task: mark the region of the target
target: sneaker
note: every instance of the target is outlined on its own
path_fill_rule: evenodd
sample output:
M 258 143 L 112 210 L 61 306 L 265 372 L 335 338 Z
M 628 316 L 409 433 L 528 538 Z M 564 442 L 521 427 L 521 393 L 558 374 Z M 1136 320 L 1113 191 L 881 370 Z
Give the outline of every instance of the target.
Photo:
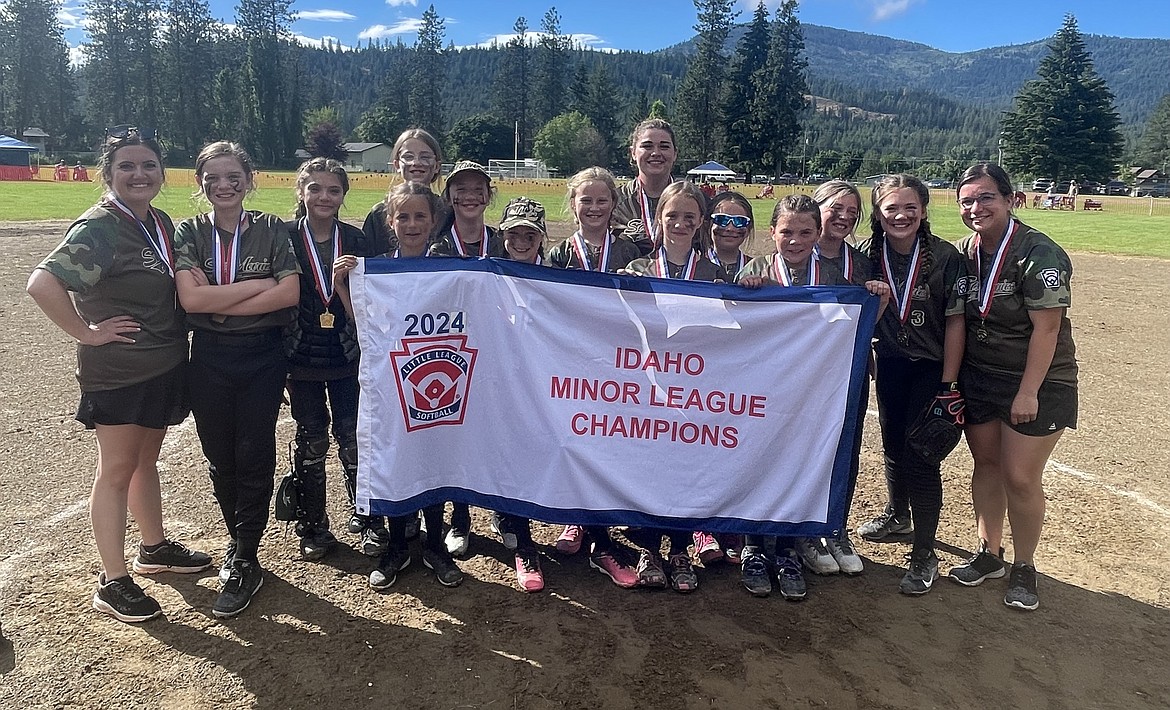
M 212 563 L 211 557 L 203 552 L 189 550 L 182 543 L 165 540 L 152 551 L 148 551 L 144 546 L 140 544 L 138 553 L 132 563 L 132 567 L 135 572 L 141 574 L 151 574 L 160 572 L 195 573 L 202 571 L 210 567 Z
M 1037 590 L 1036 568 L 1032 565 L 1025 563 L 1016 563 L 1012 565 L 1008 588 L 1003 601 L 1007 606 L 1024 610 L 1035 610 L 1039 605 Z
M 861 574 L 864 568 L 862 560 L 856 551 L 852 542 L 846 535 L 838 539 L 826 538 L 825 545 L 828 551 L 837 564 L 842 573 L 850 576 Z
M 368 557 L 379 557 L 387 550 L 389 543 L 389 532 L 384 526 L 378 525 L 363 528 L 360 533 L 361 539 L 361 550 L 362 554 Z
M 756 549 L 745 550 L 742 556 L 741 569 L 741 579 L 743 586 L 754 596 L 763 597 L 769 596 L 772 590 L 771 574 L 766 557 Z
M 638 572 L 623 563 L 617 558 L 612 550 L 592 553 L 589 558 L 589 565 L 606 575 L 618 586 L 624 588 L 632 588 L 639 585 L 640 579 Z
M 949 577 L 959 584 L 972 587 L 977 586 L 987 579 L 996 579 L 1004 577 L 1006 572 L 1002 558 L 1003 554 L 1003 547 L 998 556 L 988 551 L 985 540 L 977 553 L 960 565 L 951 568 L 948 573 Z
M 222 565 L 218 575 L 220 582 L 226 583 L 230 576 L 231 568 L 235 555 L 237 547 L 237 540 L 231 539 L 226 547 Z
M 526 592 L 538 592 L 544 588 L 544 580 L 539 563 L 539 554 L 533 549 L 516 550 L 515 557 L 515 566 L 519 587 Z
M 698 577 L 692 565 L 689 555 L 684 551 L 670 556 L 668 563 L 671 587 L 676 591 L 682 593 L 688 593 L 698 589 Z
M 732 564 L 740 564 L 742 560 L 743 536 L 735 534 L 720 534 L 717 539 L 723 550 L 725 559 Z
M 104 572 L 99 575 L 98 587 L 94 594 L 92 604 L 94 609 L 107 614 L 121 621 L 130 623 L 146 621 L 161 616 L 162 610 L 158 603 L 141 589 L 129 575 L 107 581 Z
M 570 555 L 576 554 L 581 549 L 584 537 L 584 530 L 582 526 L 576 525 L 567 525 L 558 538 L 555 544 L 557 551 L 563 554 Z
M 448 531 L 444 539 L 444 543 L 447 551 L 452 557 L 463 557 L 467 554 L 469 546 L 469 531 L 461 528 L 452 527 Z
M 299 547 L 302 559 L 309 561 L 322 559 L 330 552 L 337 541 L 333 533 L 326 529 L 313 531 L 300 538 Z
M 909 515 L 899 516 L 891 510 L 887 510 L 872 520 L 858 527 L 857 532 L 863 539 L 873 542 L 902 540 L 914 531 Z
M 807 597 L 807 587 L 801 569 L 801 563 L 793 553 L 782 553 L 775 556 L 773 560 L 780 592 L 783 598 L 788 601 L 801 601 Z
M 422 554 L 423 565 L 435 572 L 437 580 L 444 586 L 455 587 L 462 583 L 464 576 L 450 555 L 435 550 L 427 549 Z
M 418 538 L 425 527 L 422 520 L 422 516 L 421 512 L 408 516 L 404 528 L 404 538 L 408 542 Z
M 490 523 L 490 528 L 493 533 L 499 536 L 505 548 L 510 551 L 514 551 L 518 548 L 519 542 L 517 534 L 512 530 L 508 520 L 504 518 L 498 513 L 493 512 Z
M 411 555 L 407 548 L 388 550 L 380 557 L 377 567 L 370 573 L 368 582 L 371 588 L 379 591 L 387 589 L 396 582 L 398 572 L 406 569 L 411 563 Z
M 696 555 L 704 565 L 706 565 L 723 559 L 724 554 L 715 538 L 712 534 L 696 530 L 693 534 L 693 542 Z
M 910 563 L 907 571 L 900 582 L 899 589 L 901 593 L 909 595 L 922 595 L 928 593 L 938 577 L 938 559 L 933 549 L 919 549 L 913 551 L 909 556 Z
M 347 531 L 351 534 L 358 535 L 369 525 L 369 517 L 353 513 L 349 518 L 347 522 Z
M 840 568 L 834 557 L 830 554 L 821 538 L 797 538 L 795 542 L 795 551 L 806 568 L 819 575 L 830 575 L 840 573 Z
M 663 588 L 667 586 L 667 579 L 659 557 L 647 551 L 642 551 L 639 558 L 636 569 L 640 586 L 655 588 Z
M 213 614 L 219 618 L 231 618 L 236 616 L 248 607 L 253 596 L 263 585 L 263 571 L 257 562 L 240 559 L 233 559 L 228 579 L 213 606 Z

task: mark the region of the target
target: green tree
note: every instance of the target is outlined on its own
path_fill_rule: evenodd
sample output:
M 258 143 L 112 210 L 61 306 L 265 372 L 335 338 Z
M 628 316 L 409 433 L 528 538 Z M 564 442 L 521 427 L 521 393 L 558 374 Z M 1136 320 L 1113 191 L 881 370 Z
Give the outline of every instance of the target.
M 236 17 L 237 28 L 245 43 L 244 87 L 245 107 L 244 118 L 248 146 L 260 165 L 278 165 L 289 161 L 301 137 L 300 110 L 293 101 L 289 49 L 285 38 L 291 35 L 291 0 L 239 0 Z
M 596 131 L 606 143 L 608 158 L 595 164 L 605 166 L 612 162 L 614 149 L 619 145 L 622 137 L 618 136 L 619 124 L 615 114 L 615 109 L 619 102 L 615 101 L 618 90 L 605 68 L 604 64 L 598 63 L 589 77 L 585 100 L 577 110 L 588 118 Z
M 1105 82 L 1097 75 L 1074 16 L 1068 14 L 1061 28 L 1048 44 L 1048 52 L 1037 69 L 1038 79 L 1027 82 L 1016 95 L 1012 109 L 1003 115 L 1002 128 L 1005 167 L 1011 170 L 1060 179 L 1078 180 L 1085 179 L 1104 181 L 1116 174 L 1124 141 L 1119 131 L 1120 119 L 1114 107 L 1114 97 Z
M 526 155 L 526 147 L 530 138 L 530 121 L 531 109 L 530 102 L 531 62 L 527 20 L 520 16 L 513 25 L 513 32 L 515 36 L 506 43 L 495 81 L 494 101 L 495 113 L 505 120 L 513 124 L 520 137 L 520 156 Z
M 446 80 L 445 59 L 443 51 L 444 22 L 431 4 L 423 14 L 422 21 L 414 48 L 408 105 L 411 121 L 415 125 L 423 128 L 435 135 L 441 135 L 444 125 L 442 90 Z
M 1170 160 L 1170 93 L 1162 97 L 1147 122 L 1136 150 L 1136 158 L 1139 165 L 1149 168 L 1157 168 L 1165 171 L 1167 165 Z
M 452 160 L 472 160 L 486 165 L 490 159 L 511 156 L 513 152 L 514 127 L 493 114 L 476 114 L 456 122 L 447 135 L 447 140 Z
M 669 120 L 669 117 L 666 105 L 662 100 L 657 99 L 651 104 L 647 118 L 659 118 L 665 120 Z
M 244 140 L 244 95 L 240 72 L 230 67 L 225 67 L 216 74 L 212 88 L 212 117 L 211 134 L 219 139 L 238 141 Z
M 158 0 L 90 0 L 86 5 L 88 41 L 83 47 L 87 60 L 85 71 L 89 117 L 101 125 L 128 123 L 156 127 L 161 100 L 158 93 L 159 31 L 161 8 Z
M 560 171 L 567 176 L 591 165 L 603 165 L 608 160 L 609 150 L 605 140 L 584 114 L 574 111 L 553 118 L 538 132 L 534 142 L 534 154 L 551 168 Z
M 538 125 L 542 125 L 561 113 L 565 105 L 565 74 L 569 58 L 570 39 L 561 33 L 560 18 L 555 7 L 551 7 L 542 18 L 541 27 L 541 35 L 538 41 L 535 54 L 535 82 L 536 90 L 533 99 L 534 119 Z
M 767 58 L 763 70 L 754 76 L 756 88 L 753 111 L 761 135 L 762 161 L 777 175 L 783 172 L 784 157 L 793 151 L 802 133 L 801 118 L 807 106 L 805 96 L 808 92 L 805 74 L 808 61 L 803 57 L 804 43 L 802 29 L 796 16 L 797 0 L 783 0 L 778 7 L 772 24 Z
M 174 158 L 174 151 L 190 159 L 212 133 L 215 113 L 223 107 L 213 107 L 216 73 L 212 68 L 216 66 L 217 50 L 221 52 L 226 41 L 215 42 L 217 24 L 212 17 L 206 0 L 170 0 L 166 7 L 167 26 L 163 33 L 161 49 L 161 64 L 163 72 L 163 85 L 168 86 L 169 98 L 161 104 L 160 126 L 172 149 L 168 158 Z
M 727 59 L 723 49 L 726 43 L 732 23 L 738 14 L 734 9 L 734 0 L 693 0 L 698 14 L 698 21 L 694 28 L 698 35 L 696 51 L 677 89 L 675 104 L 676 120 L 675 127 L 684 156 L 699 162 L 716 157 L 722 144 L 721 115 L 720 103 Z
M 741 168 L 747 174 L 752 174 L 762 159 L 764 151 L 762 127 L 755 112 L 758 105 L 756 101 L 757 87 L 766 78 L 761 75 L 766 69 L 769 46 L 770 26 L 768 9 L 762 1 L 757 4 L 752 21 L 738 43 L 727 72 L 722 109 L 725 144 L 723 152 L 727 160 Z
M 66 103 L 71 82 L 68 70 L 68 50 L 63 38 L 63 29 L 56 15 L 58 3 L 51 0 L 8 0 L 0 9 L 0 123 L 11 126 L 19 139 L 22 129 L 32 126 L 44 127 L 50 134 L 58 134 L 65 125 L 73 108 Z
M 332 106 L 324 106 L 316 108 L 305 110 L 302 115 L 302 129 L 304 141 L 308 141 L 310 133 L 318 126 L 324 124 L 331 124 L 336 127 L 341 125 L 342 121 L 341 115 L 337 108 Z

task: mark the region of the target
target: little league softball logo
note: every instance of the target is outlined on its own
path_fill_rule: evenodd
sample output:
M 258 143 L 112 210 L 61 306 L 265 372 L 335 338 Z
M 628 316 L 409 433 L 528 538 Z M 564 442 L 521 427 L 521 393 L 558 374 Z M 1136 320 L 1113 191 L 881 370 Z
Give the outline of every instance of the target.
M 407 432 L 442 425 L 459 425 L 463 423 L 468 391 L 478 350 L 467 347 L 467 335 L 409 338 L 402 340 L 402 350 L 390 352 Z

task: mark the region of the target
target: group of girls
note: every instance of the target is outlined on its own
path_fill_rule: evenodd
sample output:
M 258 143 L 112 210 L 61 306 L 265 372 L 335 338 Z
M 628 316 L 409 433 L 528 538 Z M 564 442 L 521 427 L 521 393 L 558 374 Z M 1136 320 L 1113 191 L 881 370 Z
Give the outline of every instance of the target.
M 1071 261 L 1051 239 L 1014 219 L 1010 178 L 994 164 L 973 165 L 958 183 L 960 214 L 973 233 L 956 247 L 932 234 L 926 214 L 930 193 L 913 175 L 889 175 L 872 190 L 869 239 L 859 246 L 849 243 L 861 218 L 862 197 L 848 182 L 826 182 L 812 196 L 792 195 L 777 202 L 769 225 L 775 253 L 748 260 L 742 247 L 753 234 L 752 205 L 735 191 L 708 200 L 693 184 L 671 179 L 676 150 L 670 124 L 653 118 L 635 128 L 629 152 L 638 177 L 622 187 L 602 168 L 588 168 L 568 180 L 568 202 L 577 230 L 545 255 L 545 209 L 526 197 L 507 204 L 499 231 L 485 224 L 484 213 L 495 194 L 488 173 L 476 163 L 457 163 L 440 196 L 432 192 L 442 159 L 438 143 L 423 130 L 406 131 L 395 144 L 393 164 L 403 179 L 356 230 L 337 218 L 348 187 L 346 172 L 335 160 L 311 159 L 298 170 L 294 222 L 243 208 L 254 185 L 252 160 L 239 145 L 223 141 L 209 144 L 196 158 L 197 193 L 211 209 L 177 225 L 151 205 L 164 180 L 161 150 L 150 131 L 126 125 L 108 130 L 99 162 L 106 195 L 68 229 L 65 239 L 31 274 L 27 290 L 50 319 L 78 342 L 79 421 L 96 430 L 99 458 L 89 507 L 101 568 L 92 606 L 125 622 L 157 617 L 162 609 L 130 576 L 124 553 L 126 513 L 132 512 L 143 536 L 131 568 L 139 574 L 203 571 L 212 558 L 165 537 L 157 460 L 166 429 L 192 412 L 228 537 L 213 614 L 222 618 L 241 613 L 264 582 L 257 551 L 269 516 L 276 462 L 275 423 L 286 386 L 296 424 L 293 459 L 300 496 L 296 529 L 303 558 L 320 559 L 336 544 L 325 510 L 325 458 L 333 432 L 351 508 L 348 530 L 360 536 L 360 551 L 379 560 L 368 583 L 385 590 L 410 563 L 409 540 L 425 528 L 422 562 L 448 587 L 464 579 L 454 558 L 468 552 L 470 508 L 456 503 L 445 536 L 442 504 L 387 521 L 355 513 L 358 346 L 346 282 L 359 257 L 453 256 L 506 258 L 558 267 L 764 286 L 857 285 L 881 298 L 873 366 L 889 497 L 885 513 L 857 529 L 868 540 L 914 539 L 901 592 L 926 594 L 939 576 L 934 540 L 942 503 L 941 467 L 908 445 L 915 417 L 933 402 L 966 403 L 965 433 L 976 464 L 971 485 L 980 541 L 977 552 L 948 575 L 968 587 L 1007 575 L 1002 548 L 1005 513 L 1011 524 L 1015 555 L 1004 603 L 1024 610 L 1038 607 L 1034 558 L 1044 517 L 1043 467 L 1065 428 L 1076 426 L 1076 361 L 1068 317 Z M 699 531 L 629 530 L 626 537 L 642 548 L 635 566 L 605 527 L 567 525 L 555 546 L 570 555 L 587 546 L 589 563 L 620 587 L 667 586 L 688 593 L 699 584 L 687 547 L 707 563 L 725 555 L 740 564 L 744 586 L 754 595 L 768 595 L 774 578 L 788 600 L 806 597 L 802 567 L 821 574 L 862 572 L 862 562 L 846 533 L 832 539 L 724 539 Z M 515 554 L 518 585 L 528 592 L 545 584 L 528 519 L 493 513 L 491 528 Z M 860 430 L 853 446 L 849 498 L 858 473 Z

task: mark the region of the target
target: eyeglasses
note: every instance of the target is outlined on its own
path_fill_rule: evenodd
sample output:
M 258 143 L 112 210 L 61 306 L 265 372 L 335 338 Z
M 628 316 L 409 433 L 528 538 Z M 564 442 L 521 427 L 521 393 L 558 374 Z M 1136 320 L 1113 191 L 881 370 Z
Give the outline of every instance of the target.
M 399 155 L 399 162 L 401 163 L 423 165 L 433 165 L 435 162 L 435 156 L 430 154 L 424 154 L 418 155 L 411 153 L 403 153 Z
M 113 138 L 117 140 L 122 140 L 128 138 L 132 135 L 136 135 L 143 140 L 152 140 L 156 138 L 157 132 L 155 128 L 141 127 L 128 124 L 124 124 L 107 128 L 105 131 L 106 138 Z
M 751 222 L 751 218 L 746 216 L 738 215 L 732 215 L 720 213 L 716 213 L 711 215 L 712 222 L 719 227 L 726 228 L 730 226 L 739 229 L 744 229 L 750 226 Z
M 986 192 L 978 195 L 973 198 L 964 198 L 959 200 L 959 204 L 963 210 L 969 210 L 974 207 L 976 203 L 985 207 L 995 203 L 1001 196 L 995 193 Z

